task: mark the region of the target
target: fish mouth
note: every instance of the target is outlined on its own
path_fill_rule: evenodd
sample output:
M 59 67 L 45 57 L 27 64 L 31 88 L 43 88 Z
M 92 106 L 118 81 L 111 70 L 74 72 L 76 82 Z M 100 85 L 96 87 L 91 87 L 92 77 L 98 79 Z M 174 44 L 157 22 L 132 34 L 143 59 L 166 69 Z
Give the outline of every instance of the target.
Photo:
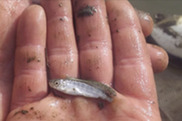
M 48 82 L 50 87 L 53 87 L 54 85 L 54 81 L 56 80 L 49 80 Z

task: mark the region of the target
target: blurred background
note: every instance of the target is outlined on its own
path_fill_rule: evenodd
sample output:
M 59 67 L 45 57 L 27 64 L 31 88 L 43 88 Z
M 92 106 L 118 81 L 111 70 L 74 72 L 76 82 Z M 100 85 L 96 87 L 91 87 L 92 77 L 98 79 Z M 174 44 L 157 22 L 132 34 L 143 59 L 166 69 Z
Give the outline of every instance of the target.
M 153 14 L 154 13 L 158 13 L 173 14 L 182 14 L 182 0 L 129 0 L 132 5 L 137 8 L 148 12 Z
M 161 115 L 163 119 L 163 121 L 182 121 L 182 64 L 181 65 L 176 62 L 179 61 L 182 63 L 182 59 L 180 56 L 182 56 L 182 51 L 182 47 L 177 47 L 178 51 L 181 55 L 176 57 L 177 61 L 169 62 L 170 63 L 168 67 L 164 72 L 157 74 L 155 74 L 155 78 L 157 86 L 158 97 L 161 113 Z M 138 9 L 149 13 L 153 16 L 159 13 L 167 15 L 167 16 L 180 15 L 182 16 L 182 0 L 129 0 L 134 7 Z M 181 38 L 180 42 L 182 42 L 182 22 L 181 23 L 181 30 L 178 31 L 181 35 L 179 38 Z M 164 40 L 163 43 L 167 43 L 167 40 Z M 162 34 L 160 38 L 161 40 L 162 38 Z M 170 58 L 174 58 L 172 57 L 170 56 Z

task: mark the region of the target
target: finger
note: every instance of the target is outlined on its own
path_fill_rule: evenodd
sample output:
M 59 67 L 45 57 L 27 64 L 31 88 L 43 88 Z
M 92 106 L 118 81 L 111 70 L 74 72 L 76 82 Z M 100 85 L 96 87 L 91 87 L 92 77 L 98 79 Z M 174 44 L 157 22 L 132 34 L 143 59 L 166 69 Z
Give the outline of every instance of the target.
M 80 67 L 80 74 L 82 78 L 87 79 L 91 79 L 99 81 L 110 84 L 112 80 L 113 69 L 112 62 L 112 61 L 111 40 L 109 28 L 107 20 L 105 4 L 105 0 L 91 0 L 93 1 L 87 0 L 73 0 L 74 10 L 76 25 L 76 31 L 79 51 Z
M 15 54 L 15 70 L 14 81 L 12 99 L 12 109 L 25 104 L 31 102 L 39 100 L 47 94 L 46 70 L 45 67 L 45 51 L 46 29 L 46 23 L 44 10 L 40 7 L 36 5 L 33 5 L 24 11 L 19 21 L 17 33 L 16 49 Z
M 167 67 L 168 66 L 168 62 L 169 60 L 168 55 L 165 50 L 155 45 L 149 44 L 147 44 L 147 46 L 150 56 L 152 64 L 153 71 L 156 73 L 164 71 Z
M 115 80 L 114 85 L 115 87 L 121 94 L 142 99 L 152 100 L 157 101 L 156 94 L 155 86 L 153 76 L 150 59 L 147 50 L 146 46 L 145 39 L 141 30 L 140 24 L 134 10 L 127 0 L 108 0 L 106 2 L 108 13 L 108 17 L 111 29 L 112 37 L 113 41 L 114 57 L 114 69 L 115 67 L 114 73 L 115 71 L 114 76 Z
M 25 0 L 20 2 L 19 4 L 14 4 L 16 3 L 16 1 L 8 0 L 1 0 L 0 3 L 0 121 L 4 121 L 6 116 L 9 111 L 9 107 L 10 105 L 12 88 L 13 72 L 14 54 L 15 36 L 15 29 L 17 21 L 17 19 L 25 8 L 29 5 L 29 2 Z M 17 9 L 13 9 L 16 7 L 13 5 L 17 5 L 16 6 Z M 18 6 L 20 5 L 21 7 Z
M 76 43 L 74 34 L 73 25 L 72 14 L 71 1 L 69 0 L 42 0 L 41 2 L 46 12 L 47 18 L 47 25 L 48 29 L 47 38 L 47 45 L 48 61 L 50 73 L 50 78 L 58 78 L 73 77 L 77 77 L 78 75 L 78 59 Z
M 143 33 L 145 37 L 149 36 L 152 32 L 153 28 L 153 21 L 151 17 L 148 13 L 138 10 L 136 10 L 138 17 L 139 18 Z

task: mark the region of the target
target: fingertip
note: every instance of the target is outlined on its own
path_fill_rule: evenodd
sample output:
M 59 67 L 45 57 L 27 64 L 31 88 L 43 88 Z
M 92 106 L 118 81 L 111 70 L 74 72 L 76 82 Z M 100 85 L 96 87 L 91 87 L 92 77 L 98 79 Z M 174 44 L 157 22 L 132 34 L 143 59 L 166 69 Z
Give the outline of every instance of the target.
M 41 17 L 46 15 L 45 14 L 45 13 L 43 8 L 39 5 L 34 4 L 34 5 L 29 6 L 23 13 L 23 15 L 30 15 L 28 16 L 32 15 L 30 16 L 36 16 L 34 19 L 38 18 L 37 19 L 43 18 Z
M 32 5 L 26 9 L 21 16 L 18 25 L 17 36 L 17 40 L 20 40 L 16 42 L 17 47 L 18 46 L 22 46 L 28 43 L 30 44 L 30 43 L 35 45 L 37 44 L 41 44 L 45 45 L 45 41 L 46 27 L 46 19 L 44 10 L 41 6 L 37 5 Z M 33 34 L 34 36 L 31 35 Z M 20 35 L 22 36 L 19 36 Z M 40 41 L 41 40 L 43 41 Z
M 153 23 L 154 25 L 153 20 L 149 13 L 139 10 L 136 10 L 138 17 L 139 18 L 143 33 L 145 37 L 149 36 L 152 32 L 153 28 Z
M 152 64 L 153 71 L 156 73 L 158 73 L 164 71 L 167 67 L 169 62 L 169 58 L 168 55 L 165 50 L 161 48 L 158 46 L 150 44 L 147 44 L 147 46 L 149 50 L 151 60 Z

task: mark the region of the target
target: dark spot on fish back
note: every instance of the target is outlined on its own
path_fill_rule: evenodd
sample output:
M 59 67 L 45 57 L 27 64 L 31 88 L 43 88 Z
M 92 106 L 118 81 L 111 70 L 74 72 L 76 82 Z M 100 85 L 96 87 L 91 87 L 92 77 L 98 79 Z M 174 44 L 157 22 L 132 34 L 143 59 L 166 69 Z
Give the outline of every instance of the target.
M 178 36 L 179 36 L 178 33 L 173 30 L 169 28 L 163 28 L 163 32 L 168 33 L 166 34 L 170 35 L 175 38 Z

